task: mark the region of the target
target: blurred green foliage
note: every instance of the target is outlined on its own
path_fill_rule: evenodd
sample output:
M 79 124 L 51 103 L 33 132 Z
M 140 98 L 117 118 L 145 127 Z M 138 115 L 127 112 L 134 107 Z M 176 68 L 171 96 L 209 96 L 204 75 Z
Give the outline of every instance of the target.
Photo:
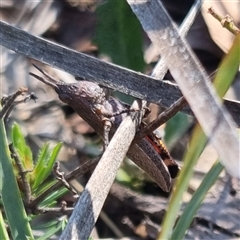
M 177 114 L 168 121 L 167 121 L 166 125 L 164 129 L 165 132 L 164 137 L 164 141 L 168 147 L 169 151 L 173 148 L 178 141 L 181 141 L 181 138 L 185 135 L 187 130 L 188 130 L 192 123 L 193 118 L 192 117 L 180 112 L 177 113 Z
M 113 63 L 126 67 L 133 70 L 139 71 L 143 71 L 145 65 L 143 57 L 143 38 L 142 29 L 140 24 L 135 15 L 134 15 L 126 1 L 108 0 L 98 7 L 97 12 L 97 28 L 96 32 L 95 41 L 99 49 L 100 53 L 108 55 L 111 59 Z

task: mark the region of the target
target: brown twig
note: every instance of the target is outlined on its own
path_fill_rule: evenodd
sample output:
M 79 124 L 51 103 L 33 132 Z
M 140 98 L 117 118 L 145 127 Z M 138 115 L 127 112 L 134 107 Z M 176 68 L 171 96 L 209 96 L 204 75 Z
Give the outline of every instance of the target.
M 20 159 L 19 155 L 15 149 L 12 143 L 10 144 L 9 145 L 9 149 L 11 153 L 11 157 L 15 160 L 17 168 L 18 168 L 18 172 L 21 178 L 23 186 L 25 197 L 25 203 L 28 205 L 31 201 L 32 197 L 31 192 L 31 188 L 29 183 L 27 179 L 27 175 L 30 171 L 25 170 L 23 166 L 22 161 Z
M 220 22 L 223 27 L 229 30 L 232 34 L 237 35 L 239 32 L 240 34 L 240 29 L 238 29 L 235 25 L 233 21 L 233 19 L 230 15 L 222 16 L 216 12 L 213 8 L 214 7 L 210 7 L 208 10 L 208 14 L 209 13 L 216 19 Z
M 7 96 L 2 97 L 1 102 L 1 103 L 3 107 L 0 113 L 0 118 L 2 118 L 8 113 L 11 108 L 12 110 L 12 106 L 16 98 L 24 93 L 28 91 L 28 90 L 29 89 L 21 87 L 23 88 L 20 88 L 15 92 Z
M 33 100 L 35 103 L 37 98 L 38 99 L 35 93 L 33 92 L 29 94 L 23 99 L 18 101 L 14 101 L 13 103 L 6 113 L 4 117 L 5 122 L 8 118 L 13 108 L 17 105 L 22 104 L 20 103 L 25 103 L 31 100 Z
M 38 98 L 34 92 L 32 92 L 29 94 L 25 96 L 25 98 L 18 101 L 15 101 L 16 98 L 20 95 L 28 91 L 28 89 L 26 88 L 20 88 L 14 93 L 2 98 L 1 103 L 3 106 L 3 108 L 1 112 L 0 113 L 0 118 L 4 118 L 5 123 L 11 112 L 15 106 L 19 104 L 28 102 L 28 101 L 32 100 L 36 102 L 36 101 Z
M 101 157 L 98 157 L 93 160 L 88 161 L 82 165 L 78 167 L 69 173 L 65 176 L 66 181 L 70 181 L 82 175 L 88 171 L 94 168 L 98 162 L 100 158 Z M 57 181 L 57 182 L 40 195 L 33 200 L 29 205 L 30 208 L 34 208 L 47 196 L 55 190 L 61 188 L 59 187 L 63 186 L 63 183 L 59 181 Z
M 64 172 L 60 172 L 60 165 L 59 161 L 56 161 L 53 168 L 53 172 L 55 176 L 55 178 L 61 182 L 62 182 L 63 185 L 70 191 L 75 195 L 79 195 L 78 194 L 74 188 L 72 188 L 72 187 L 67 181 L 67 179 L 66 181 L 64 174 L 65 176 Z
M 138 142 L 139 141 L 143 138 L 150 133 L 151 133 L 160 126 L 166 122 L 171 118 L 185 106 L 187 105 L 187 102 L 184 97 L 181 97 L 168 108 L 163 112 L 153 121 L 141 130 L 136 136 L 133 142 L 134 143 Z
M 61 207 L 45 208 L 36 208 L 35 212 L 40 213 L 52 212 L 59 213 L 68 214 L 72 212 L 74 208 L 72 207 L 67 207 L 67 203 L 64 201 L 61 202 Z

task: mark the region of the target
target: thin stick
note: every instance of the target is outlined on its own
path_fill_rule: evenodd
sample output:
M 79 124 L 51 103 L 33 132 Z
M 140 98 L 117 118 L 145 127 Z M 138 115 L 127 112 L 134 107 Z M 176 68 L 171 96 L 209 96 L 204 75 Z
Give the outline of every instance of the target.
M 229 30 L 232 34 L 237 35 L 239 32 L 240 34 L 240 29 L 234 24 L 233 19 L 230 15 L 222 16 L 216 12 L 213 8 L 214 7 L 210 7 L 208 10 L 208 14 L 209 13 L 216 19 L 220 22 L 223 27 Z
M 25 198 L 25 203 L 28 205 L 30 202 L 32 197 L 31 192 L 31 188 L 29 183 L 27 179 L 27 175 L 29 171 L 26 171 L 23 166 L 22 161 L 20 159 L 19 155 L 15 149 L 12 143 L 9 145 L 9 149 L 11 153 L 11 157 L 15 160 L 18 171 L 21 178 L 24 190 Z
M 18 101 L 14 101 L 10 107 L 8 108 L 6 113 L 5 114 L 4 119 L 5 123 L 9 117 L 10 114 L 15 106 L 20 104 L 25 103 L 31 100 L 33 100 L 35 103 L 37 98 L 38 100 L 38 98 L 34 92 L 33 92 L 29 94 L 23 99 Z
M 28 91 L 28 90 L 29 89 L 21 87 L 23 88 L 20 88 L 15 92 L 9 95 L 4 97 L 1 99 L 1 103 L 3 106 L 3 107 L 0 113 L 0 118 L 3 118 L 9 110 L 10 109 L 11 109 L 14 102 L 17 97 Z
M 66 181 L 64 174 L 65 176 L 64 172 L 60 172 L 60 165 L 59 161 L 56 161 L 53 168 L 53 171 L 56 179 L 60 181 L 65 187 L 75 195 L 79 196 L 76 190 L 69 184 L 67 180 Z
M 168 108 L 163 112 L 153 121 L 141 130 L 136 136 L 133 142 L 133 143 L 137 143 L 139 141 L 143 138 L 150 133 L 151 133 L 160 126 L 166 122 L 182 109 L 183 107 L 187 105 L 187 102 L 184 97 L 181 97 Z
M 40 213 L 52 212 L 59 213 L 68 214 L 72 212 L 74 208 L 72 207 L 67 207 L 67 203 L 64 201 L 61 202 L 61 207 L 45 208 L 37 208 L 35 211 L 35 212 Z

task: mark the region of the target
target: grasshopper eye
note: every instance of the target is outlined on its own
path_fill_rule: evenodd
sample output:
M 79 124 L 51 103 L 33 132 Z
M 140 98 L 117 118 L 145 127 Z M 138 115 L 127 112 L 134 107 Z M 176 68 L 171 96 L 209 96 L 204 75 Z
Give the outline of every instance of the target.
M 67 95 L 69 94 L 63 93 L 58 93 L 59 95 L 59 99 L 63 102 L 67 104 L 71 102 L 72 100 L 71 96 Z

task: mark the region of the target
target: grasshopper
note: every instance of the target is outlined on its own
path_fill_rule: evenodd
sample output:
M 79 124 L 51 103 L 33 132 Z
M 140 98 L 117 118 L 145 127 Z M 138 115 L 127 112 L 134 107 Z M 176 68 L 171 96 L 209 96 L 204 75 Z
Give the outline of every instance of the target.
M 44 77 L 41 77 L 31 72 L 30 75 L 53 88 L 58 95 L 60 100 L 74 109 L 82 119 L 86 121 L 97 133 L 103 137 L 105 148 L 108 144 L 108 136 L 112 137 L 117 128 L 125 117 L 132 111 L 137 111 L 129 108 L 130 106 L 111 96 L 107 97 L 104 90 L 97 84 L 89 81 L 80 81 L 76 83 L 72 83 L 68 84 L 62 81 L 58 81 L 52 77 L 46 72 L 34 64 L 34 67 L 40 71 Z M 169 192 L 171 188 L 172 179 L 176 177 L 179 170 L 179 166 L 173 159 L 160 138 L 155 133 L 151 133 L 140 141 L 134 144 L 132 144 L 127 154 L 130 159 L 150 176 L 164 191 Z M 140 129 L 146 124 L 141 122 Z

